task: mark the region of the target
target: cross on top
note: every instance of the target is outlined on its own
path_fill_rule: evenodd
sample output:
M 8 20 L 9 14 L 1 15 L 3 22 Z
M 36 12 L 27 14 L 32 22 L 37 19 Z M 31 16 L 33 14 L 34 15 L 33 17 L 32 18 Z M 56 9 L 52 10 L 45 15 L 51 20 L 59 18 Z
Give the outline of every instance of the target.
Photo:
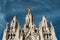
M 28 8 L 28 13 L 32 12 L 31 11 L 31 8 Z

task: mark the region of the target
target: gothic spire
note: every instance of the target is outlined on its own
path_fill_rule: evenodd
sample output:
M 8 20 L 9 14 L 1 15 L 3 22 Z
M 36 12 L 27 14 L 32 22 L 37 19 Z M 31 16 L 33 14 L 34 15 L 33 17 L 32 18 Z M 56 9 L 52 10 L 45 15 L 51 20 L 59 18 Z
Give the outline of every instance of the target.
M 44 16 L 43 14 L 42 21 L 43 26 L 46 26 L 47 28 L 48 24 L 45 14 Z
M 26 20 L 26 22 L 24 26 L 25 30 L 27 28 L 31 28 L 35 29 L 36 24 L 35 26 L 34 21 L 32 14 L 31 16 L 31 8 L 28 8 L 28 14 L 26 16 L 25 22 Z
M 51 25 L 50 31 L 52 35 L 50 35 L 54 38 L 51 40 L 57 40 L 54 27 L 52 24 L 52 22 L 50 22 L 50 26 Z
M 28 8 L 28 14 L 26 16 L 26 23 L 33 22 L 33 16 L 31 14 L 31 8 Z
M 14 25 L 14 28 L 17 21 L 17 20 L 16 16 L 14 16 L 12 21 L 11 22 L 11 27 L 13 27 Z
M 48 23 L 45 15 L 43 15 L 41 23 L 39 26 L 41 28 L 43 28 L 44 32 L 46 29 L 48 33 L 49 32 Z
M 19 22 L 17 20 L 16 16 L 14 16 L 12 22 L 11 21 L 11 26 L 12 27 L 8 28 L 8 22 L 6 25 L 6 29 L 4 30 L 3 39 L 1 40 L 57 40 L 55 32 L 54 27 L 52 24 L 52 22 L 50 22 L 51 28 L 49 28 L 47 19 L 46 18 L 44 14 L 41 22 L 41 23 L 39 27 L 39 29 L 35 27 L 37 26 L 34 24 L 33 16 L 31 14 L 31 10 L 32 9 L 28 8 L 28 14 L 26 16 L 26 21 L 25 19 L 26 22 L 24 26 L 24 28 L 20 28 Z

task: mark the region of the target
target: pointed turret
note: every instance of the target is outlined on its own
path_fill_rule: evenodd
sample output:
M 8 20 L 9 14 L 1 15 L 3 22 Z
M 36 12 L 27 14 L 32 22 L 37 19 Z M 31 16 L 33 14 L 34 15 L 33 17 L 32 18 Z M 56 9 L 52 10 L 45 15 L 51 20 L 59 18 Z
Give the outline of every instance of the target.
M 34 23 L 33 18 L 33 16 L 31 14 L 31 8 L 28 8 L 29 19 L 30 21 L 29 22 L 33 24 Z
M 50 22 L 51 27 L 50 30 L 52 36 L 52 40 L 57 40 L 55 32 L 54 27 L 52 24 L 52 22 Z
M 12 22 L 11 20 L 11 24 L 10 28 L 12 28 L 11 31 L 12 29 L 13 33 L 15 33 L 18 26 L 18 24 L 16 16 L 14 16 Z
M 42 22 L 43 25 L 41 26 L 46 26 L 47 28 L 47 20 L 45 15 L 43 15 Z
M 44 14 L 41 22 L 39 26 L 43 27 L 41 28 L 45 30 L 43 31 L 47 30 L 47 32 L 49 32 L 48 23 L 48 22 L 45 15 Z
M 8 22 L 6 25 L 6 29 L 4 30 L 3 39 L 1 40 L 7 40 L 8 39 L 7 34 L 8 36 Z
M 11 27 L 15 27 L 16 22 L 17 22 L 16 16 L 14 16 L 12 22 L 11 23 Z
M 39 33 L 41 37 L 41 40 L 44 40 L 44 36 L 42 36 L 49 33 L 48 23 L 45 15 L 43 15 L 42 20 L 39 25 Z

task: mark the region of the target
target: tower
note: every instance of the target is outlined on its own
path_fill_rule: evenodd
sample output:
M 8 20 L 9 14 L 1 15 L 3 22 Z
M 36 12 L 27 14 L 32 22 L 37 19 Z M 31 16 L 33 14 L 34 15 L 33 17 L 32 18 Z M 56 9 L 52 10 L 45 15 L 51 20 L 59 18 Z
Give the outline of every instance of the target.
M 27 25 L 31 25 L 29 24 L 33 25 L 34 23 L 33 16 L 31 14 L 31 8 L 28 8 L 28 14 L 26 16 L 25 22 L 26 20 L 25 24 Z M 31 27 L 32 26 L 28 27 L 31 28 Z
M 33 20 L 33 16 L 31 15 L 31 8 L 28 8 L 28 14 L 26 15 L 26 19 L 25 19 L 25 25 L 24 25 L 24 29 L 26 29 L 24 30 L 26 33 L 29 29 L 32 29 L 32 28 L 34 29 L 35 28 L 34 20 Z M 26 31 L 25 30 L 26 30 Z
M 52 23 L 53 22 L 50 22 L 51 28 L 50 27 L 51 39 L 53 40 L 57 40 L 54 27 Z
M 39 25 L 39 34 L 40 34 L 41 40 L 57 40 L 55 35 L 55 31 L 53 26 L 52 23 L 50 23 L 51 26 L 49 28 L 48 22 L 44 14 L 42 18 L 42 21 L 40 22 L 40 25 Z M 51 39 L 51 36 L 53 39 Z M 50 28 L 51 27 L 51 28 Z
M 26 34 L 26 37 L 25 38 L 27 38 L 26 40 L 28 40 L 29 38 L 33 40 L 36 40 L 38 36 L 35 35 L 39 35 L 37 34 L 37 28 L 36 28 L 36 25 L 34 24 L 34 20 L 32 14 L 31 14 L 31 8 L 28 8 L 28 14 L 26 15 L 26 19 L 25 19 L 26 23 L 25 22 L 24 29 L 25 29 L 24 32 Z M 27 30 L 25 31 L 25 30 Z M 35 38 L 36 37 L 36 39 Z M 27 31 L 27 32 L 26 32 Z M 30 36 L 31 36 L 31 37 Z M 27 37 L 28 37 L 28 38 Z

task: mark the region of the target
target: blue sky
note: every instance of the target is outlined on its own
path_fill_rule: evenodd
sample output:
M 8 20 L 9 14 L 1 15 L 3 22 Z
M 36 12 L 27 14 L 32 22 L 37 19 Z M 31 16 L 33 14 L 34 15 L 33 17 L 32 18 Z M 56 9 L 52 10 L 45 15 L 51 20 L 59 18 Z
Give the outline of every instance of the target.
M 37 27 L 38 27 L 42 17 L 42 15 L 46 15 L 46 17 L 48 21 L 52 21 L 55 29 L 56 31 L 56 33 L 58 40 L 60 40 L 60 0 L 0 0 L 0 40 L 2 40 L 3 31 L 7 22 L 10 23 L 14 15 L 16 15 L 19 22 L 20 22 L 22 28 L 25 21 L 25 17 L 27 14 L 27 8 L 32 8 L 32 14 L 34 17 L 34 21 Z

